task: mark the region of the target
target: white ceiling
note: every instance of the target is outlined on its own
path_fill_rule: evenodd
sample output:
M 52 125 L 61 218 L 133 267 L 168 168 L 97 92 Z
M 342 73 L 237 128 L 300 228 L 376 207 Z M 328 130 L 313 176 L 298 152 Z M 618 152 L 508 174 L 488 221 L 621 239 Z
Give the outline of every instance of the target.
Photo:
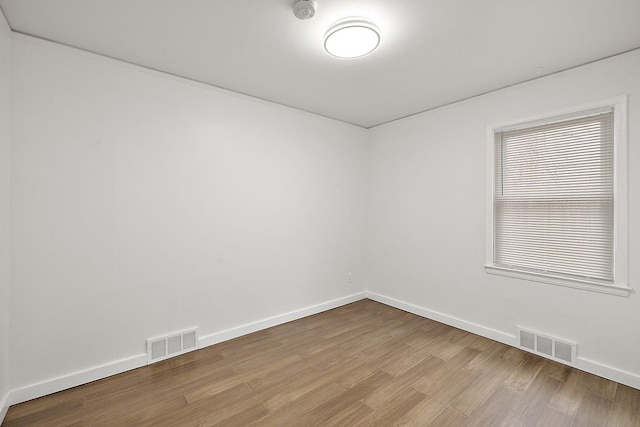
M 640 47 L 640 0 L 317 0 L 317 16 L 307 21 L 296 20 L 292 12 L 293 0 L 0 0 L 0 6 L 13 30 L 162 71 L 366 127 L 370 127 L 422 111 Z M 331 57 L 322 50 L 322 36 L 332 23 L 345 16 L 364 16 L 375 22 L 382 32 L 382 44 L 372 55 L 355 60 L 342 60 Z

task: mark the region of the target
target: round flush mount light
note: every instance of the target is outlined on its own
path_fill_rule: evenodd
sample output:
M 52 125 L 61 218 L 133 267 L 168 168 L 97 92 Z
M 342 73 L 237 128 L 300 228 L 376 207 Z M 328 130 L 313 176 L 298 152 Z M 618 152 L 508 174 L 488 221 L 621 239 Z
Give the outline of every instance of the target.
M 356 58 L 364 56 L 370 53 L 376 49 L 380 43 L 380 31 L 373 23 L 363 18 L 346 18 L 335 23 L 326 33 L 324 37 L 324 49 L 331 55 L 338 58 Z

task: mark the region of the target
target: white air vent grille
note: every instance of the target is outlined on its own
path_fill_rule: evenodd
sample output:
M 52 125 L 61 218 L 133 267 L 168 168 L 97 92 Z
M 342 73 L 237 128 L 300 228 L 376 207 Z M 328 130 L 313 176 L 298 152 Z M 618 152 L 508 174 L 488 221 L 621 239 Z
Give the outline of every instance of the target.
M 197 329 L 193 329 L 147 340 L 147 344 L 148 364 L 152 363 L 182 354 L 194 350 L 198 349 Z
M 570 344 L 559 341 L 555 341 L 555 357 L 559 359 L 563 360 L 569 363 L 573 363 L 573 356 L 575 352 Z
M 535 334 L 520 330 L 520 346 L 526 347 L 527 348 L 531 350 L 535 350 Z
M 523 328 L 518 327 L 519 348 L 520 347 L 530 352 L 567 364 L 574 365 L 577 355 L 577 344 L 569 341 Z

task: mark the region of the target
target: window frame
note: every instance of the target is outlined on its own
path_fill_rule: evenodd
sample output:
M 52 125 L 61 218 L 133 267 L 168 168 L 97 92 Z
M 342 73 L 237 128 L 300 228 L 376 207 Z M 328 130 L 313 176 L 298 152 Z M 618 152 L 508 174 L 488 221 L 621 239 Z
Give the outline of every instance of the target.
M 486 174 L 486 249 L 485 272 L 492 274 L 604 293 L 628 297 L 632 289 L 628 286 L 628 187 L 627 94 L 616 97 L 569 108 L 562 110 L 500 124 L 487 126 Z M 494 200 L 495 166 L 494 153 L 496 132 L 515 127 L 524 128 L 579 117 L 593 109 L 612 107 L 614 116 L 613 140 L 613 188 L 614 210 L 613 251 L 613 283 L 608 283 L 579 278 L 574 278 L 495 265 L 494 260 Z

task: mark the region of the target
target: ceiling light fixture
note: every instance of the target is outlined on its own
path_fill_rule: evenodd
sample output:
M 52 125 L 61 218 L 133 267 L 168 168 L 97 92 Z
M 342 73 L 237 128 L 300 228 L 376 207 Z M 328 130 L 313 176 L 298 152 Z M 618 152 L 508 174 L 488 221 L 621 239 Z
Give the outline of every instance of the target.
M 352 17 L 343 19 L 335 23 L 326 33 L 324 37 L 324 48 L 332 56 L 345 59 L 362 57 L 370 53 L 376 49 L 380 43 L 380 31 L 374 24 L 366 19 L 360 17 L 356 18 Z

